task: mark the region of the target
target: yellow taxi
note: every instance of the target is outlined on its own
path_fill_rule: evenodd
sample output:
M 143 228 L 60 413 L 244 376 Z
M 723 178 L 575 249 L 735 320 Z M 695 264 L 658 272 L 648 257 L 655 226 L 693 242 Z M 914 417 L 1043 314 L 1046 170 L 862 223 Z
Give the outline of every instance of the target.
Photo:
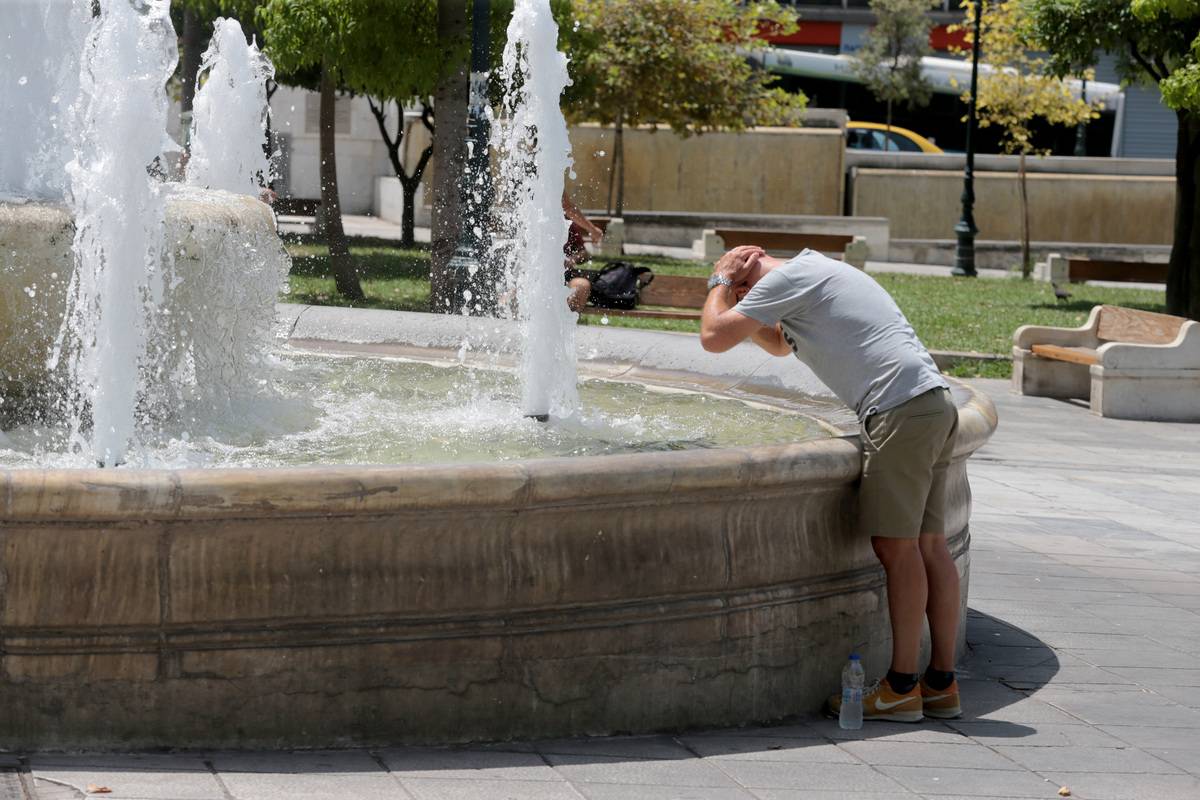
M 938 153 L 945 152 L 933 142 L 910 130 L 893 125 L 889 130 L 887 125 L 879 123 L 849 121 L 846 128 L 847 148 L 857 150 Z

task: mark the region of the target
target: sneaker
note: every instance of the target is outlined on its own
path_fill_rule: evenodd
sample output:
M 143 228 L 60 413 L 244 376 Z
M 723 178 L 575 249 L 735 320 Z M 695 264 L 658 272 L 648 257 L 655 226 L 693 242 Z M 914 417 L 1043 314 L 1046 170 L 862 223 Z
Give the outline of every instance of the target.
M 950 719 L 960 717 L 962 713 L 960 702 L 959 688 L 956 677 L 946 689 L 936 690 L 928 686 L 923 675 L 919 682 L 919 686 L 923 704 L 924 714 L 929 717 L 940 719 Z
M 875 686 L 864 689 L 863 702 L 863 720 L 871 720 L 908 722 L 920 722 L 923 718 L 921 688 L 918 683 L 908 694 L 900 694 L 893 691 L 884 676 Z M 827 704 L 829 712 L 836 717 L 840 713 L 841 694 L 830 697 Z

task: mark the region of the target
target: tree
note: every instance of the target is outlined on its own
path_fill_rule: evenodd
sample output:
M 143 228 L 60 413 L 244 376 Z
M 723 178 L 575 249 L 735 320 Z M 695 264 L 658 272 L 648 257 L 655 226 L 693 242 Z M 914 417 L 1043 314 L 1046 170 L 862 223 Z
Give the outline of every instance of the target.
M 1021 214 L 1021 259 L 1022 275 L 1027 278 L 1032 273 L 1026 172 L 1026 156 L 1032 153 L 1045 153 L 1034 145 L 1031 126 L 1035 119 L 1040 118 L 1051 124 L 1075 126 L 1098 115 L 1093 107 L 1073 95 L 1069 87 L 1057 76 L 1048 71 L 1046 59 L 1030 52 L 1034 45 L 1031 21 L 1021 0 L 981 0 L 983 9 L 979 35 L 971 26 L 966 27 L 968 45 L 981 34 L 981 48 L 991 69 L 980 71 L 976 103 L 979 127 L 996 126 L 1002 130 L 1002 145 L 1005 152 L 1019 155 L 1018 178 Z M 973 19 L 974 0 L 966 0 L 963 4 L 968 19 Z
M 1058 75 L 1069 74 L 1074 64 L 1095 63 L 1098 50 L 1114 54 L 1123 76 L 1130 81 L 1150 81 L 1160 87 L 1164 102 L 1176 112 L 1178 127 L 1176 147 L 1176 201 L 1173 241 L 1166 288 L 1167 313 L 1200 320 L 1200 213 L 1200 5 L 1190 0 L 1028 0 L 1035 36 L 1051 52 L 1050 65 Z
M 877 100 L 886 104 L 887 149 L 891 149 L 891 132 L 893 105 L 902 102 L 910 109 L 928 104 L 933 89 L 921 70 L 921 59 L 932 52 L 929 42 L 931 23 L 927 13 L 934 4 L 929 0 L 871 0 L 870 5 L 877 22 L 866 35 L 864 44 L 853 56 L 854 71 Z
M 436 38 L 439 46 L 456 56 L 440 61 L 434 99 L 437 128 L 435 134 L 433 156 L 437 165 L 432 188 L 431 275 L 430 308 L 436 312 L 448 312 L 455 307 L 451 294 L 454 288 L 454 280 L 449 271 L 449 262 L 457 244 L 463 209 L 459 185 L 466 161 L 467 108 L 469 95 L 469 63 L 470 31 L 466 3 L 462 0 L 437 0 Z
M 334 106 L 339 79 L 369 71 L 373 54 L 357 49 L 354 33 L 370 23 L 367 0 L 268 0 L 258 9 L 257 18 L 264 34 L 267 53 L 279 69 L 290 72 L 319 71 L 320 110 L 319 115 L 320 142 L 321 232 L 327 244 L 337 291 L 352 302 L 360 302 L 365 298 L 354 261 L 350 255 L 341 216 L 336 163 Z
M 568 36 L 574 84 L 568 92 L 569 108 L 574 118 L 594 120 L 615 128 L 608 206 L 612 210 L 615 181 L 615 213 L 624 210 L 623 131 L 626 126 L 665 126 L 683 136 L 718 130 L 741 130 L 751 126 L 795 123 L 806 99 L 773 86 L 775 77 L 755 68 L 747 58 L 767 43 L 756 35 L 766 29 L 785 34 L 796 31 L 796 16 L 771 0 L 747 3 L 729 0 L 575 0 L 575 22 Z

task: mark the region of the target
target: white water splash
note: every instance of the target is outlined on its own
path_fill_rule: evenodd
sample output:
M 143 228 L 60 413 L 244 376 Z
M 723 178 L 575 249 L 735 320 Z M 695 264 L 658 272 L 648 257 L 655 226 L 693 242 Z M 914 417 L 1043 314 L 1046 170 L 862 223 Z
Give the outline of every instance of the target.
M 146 334 L 163 293 L 161 262 L 165 209 L 161 181 L 150 173 L 161 168 L 161 155 L 175 147 L 165 133 L 168 107 L 165 86 L 177 63 L 176 35 L 169 16 L 170 0 L 132 0 L 102 3 L 86 40 L 81 60 L 74 159 L 67 166 L 76 225 L 75 245 L 76 267 L 68 293 L 68 309 L 51 367 L 65 355 L 75 390 L 68 399 L 73 447 L 90 451 L 96 463 L 111 465 L 121 461 L 133 435 L 140 360 L 145 350 Z M 92 423 L 90 441 L 84 436 L 88 417 Z
M 256 196 L 270 181 L 269 162 L 264 146 L 269 112 L 266 91 L 266 81 L 275 75 L 273 67 L 255 44 L 247 44 L 242 28 L 236 20 L 220 18 L 216 21 L 210 45 L 203 57 L 198 83 L 204 81 L 195 94 L 190 140 L 191 153 L 186 172 L 186 182 L 192 185 Z
M 0 198 L 23 200 L 62 200 L 68 187 L 64 166 L 71 157 L 69 133 L 74 129 L 68 113 L 78 94 L 79 54 L 90 19 L 89 5 L 72 0 L 3 0 L 0 4 L 0 186 Z
M 526 414 L 565 418 L 575 415 L 579 409 L 574 334 L 576 315 L 567 308 L 563 250 L 569 224 L 564 218 L 561 202 L 565 172 L 572 163 L 566 124 L 559 106 L 560 96 L 569 82 L 566 56 L 557 50 L 558 31 L 548 0 L 517 0 L 503 56 L 505 91 L 503 117 L 494 128 L 493 143 L 501 157 L 498 196 L 502 233 L 513 240 L 505 255 L 505 270 L 509 285 L 515 285 L 519 316 L 524 322 L 522 411 Z

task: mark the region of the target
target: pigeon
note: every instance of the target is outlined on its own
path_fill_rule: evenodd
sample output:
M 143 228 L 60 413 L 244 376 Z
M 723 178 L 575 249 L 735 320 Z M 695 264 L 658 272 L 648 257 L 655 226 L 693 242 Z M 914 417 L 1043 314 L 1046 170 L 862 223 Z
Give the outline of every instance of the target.
M 1057 284 L 1052 282 L 1053 291 L 1057 301 L 1060 302 L 1065 302 L 1072 297 L 1071 293 Z

